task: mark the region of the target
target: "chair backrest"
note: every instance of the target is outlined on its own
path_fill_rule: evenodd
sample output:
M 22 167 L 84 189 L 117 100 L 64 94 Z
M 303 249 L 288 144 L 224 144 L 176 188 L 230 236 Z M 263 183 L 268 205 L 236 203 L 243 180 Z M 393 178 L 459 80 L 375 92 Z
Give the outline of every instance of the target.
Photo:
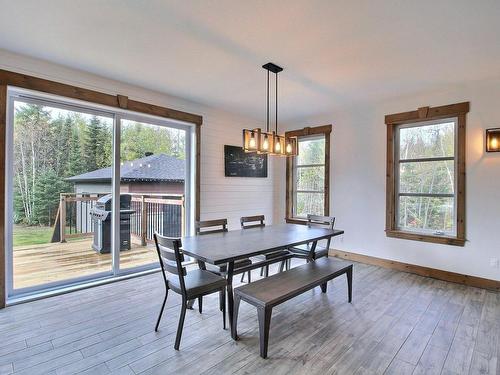
M 242 229 L 246 229 L 260 227 L 264 227 L 265 225 L 265 216 L 263 215 L 258 215 L 254 216 L 250 216 L 242 217 L 240 219 L 240 224 Z
M 173 274 L 178 275 L 181 288 L 184 294 L 185 292 L 185 288 L 184 277 L 187 273 L 186 268 L 182 266 L 182 262 L 184 262 L 184 256 L 180 248 L 183 246 L 180 238 L 165 237 L 155 232 L 154 237 L 157 252 L 160 264 L 163 272 L 162 272 L 167 288 L 168 286 L 168 282 L 165 273 L 166 272 Z
M 335 221 L 335 217 L 325 216 L 307 214 L 307 225 L 310 227 L 320 227 L 333 230 L 334 228 Z M 329 249 L 331 241 L 331 237 L 327 240 L 326 247 Z
M 195 226 L 195 235 L 201 235 L 213 233 L 220 233 L 228 231 L 227 226 L 227 219 L 215 219 L 217 220 L 201 221 L 196 221 Z

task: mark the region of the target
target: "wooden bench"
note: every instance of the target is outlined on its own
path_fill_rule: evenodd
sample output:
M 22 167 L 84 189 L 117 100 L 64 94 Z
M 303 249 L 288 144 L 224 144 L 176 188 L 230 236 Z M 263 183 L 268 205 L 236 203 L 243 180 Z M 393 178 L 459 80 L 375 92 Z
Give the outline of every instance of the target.
M 233 328 L 234 336 L 237 339 L 237 321 L 240 301 L 243 300 L 257 307 L 259 324 L 260 348 L 260 354 L 262 358 L 266 358 L 267 354 L 270 324 L 272 311 L 273 307 L 316 287 L 320 286 L 323 293 L 327 292 L 327 282 L 342 274 L 346 274 L 348 285 L 348 301 L 351 302 L 352 298 L 352 273 L 353 265 L 347 262 L 331 258 L 323 258 L 318 260 L 299 266 L 285 272 L 279 273 L 235 289 L 235 294 Z

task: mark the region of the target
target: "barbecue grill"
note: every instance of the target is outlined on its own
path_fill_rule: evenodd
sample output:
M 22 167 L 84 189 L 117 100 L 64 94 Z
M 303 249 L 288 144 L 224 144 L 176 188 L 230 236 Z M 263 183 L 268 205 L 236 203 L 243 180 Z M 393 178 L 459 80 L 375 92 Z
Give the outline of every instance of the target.
M 94 235 L 92 246 L 94 250 L 100 253 L 110 253 L 111 249 L 111 229 L 112 207 L 112 194 L 108 194 L 98 199 L 95 206 L 89 213 L 93 221 Z M 124 194 L 120 196 L 120 250 L 127 250 L 131 248 L 131 236 L 130 217 L 135 211 L 130 208 L 131 196 Z

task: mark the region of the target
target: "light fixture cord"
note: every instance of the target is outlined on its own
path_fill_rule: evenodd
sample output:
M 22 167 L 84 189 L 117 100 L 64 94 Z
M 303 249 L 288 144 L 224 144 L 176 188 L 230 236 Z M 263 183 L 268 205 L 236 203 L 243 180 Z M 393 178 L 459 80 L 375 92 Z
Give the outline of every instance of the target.
M 269 70 L 267 70 L 267 118 L 266 131 L 269 132 L 269 113 L 270 95 L 270 83 Z
M 278 133 L 278 73 L 276 73 L 276 80 L 275 87 L 276 85 L 275 92 L 276 90 L 275 97 L 275 102 L 276 100 L 275 107 L 275 119 L 276 125 L 275 123 L 276 133 Z

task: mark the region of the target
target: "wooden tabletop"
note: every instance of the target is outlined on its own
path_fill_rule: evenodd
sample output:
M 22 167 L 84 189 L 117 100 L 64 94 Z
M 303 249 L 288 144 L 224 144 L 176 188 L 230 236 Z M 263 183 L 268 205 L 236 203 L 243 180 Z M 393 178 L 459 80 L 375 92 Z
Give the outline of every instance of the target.
M 198 260 L 213 264 L 220 264 L 245 258 L 294 246 L 343 234 L 343 230 L 333 229 L 335 230 L 311 227 L 305 225 L 289 224 L 279 224 L 257 228 L 229 231 L 224 233 L 206 234 L 208 235 L 187 237 L 182 238 L 182 248 L 184 253 Z

